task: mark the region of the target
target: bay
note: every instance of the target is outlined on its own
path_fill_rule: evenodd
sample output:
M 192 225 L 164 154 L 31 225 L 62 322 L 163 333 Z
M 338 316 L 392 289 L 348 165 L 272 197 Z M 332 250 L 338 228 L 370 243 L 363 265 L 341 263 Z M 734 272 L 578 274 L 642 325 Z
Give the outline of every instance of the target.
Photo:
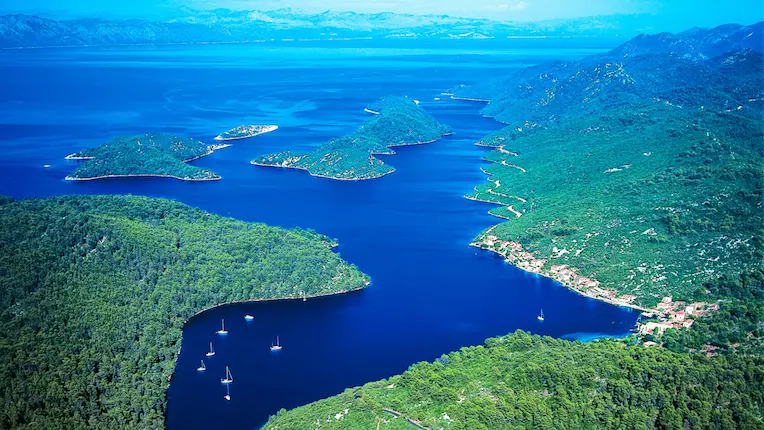
M 171 198 L 218 214 L 280 226 L 312 228 L 339 240 L 338 253 L 372 277 L 372 284 L 364 291 L 320 299 L 227 305 L 198 315 L 184 329 L 183 346 L 169 391 L 168 428 L 255 428 L 281 408 L 290 408 L 332 395 L 346 388 L 402 372 L 410 365 L 518 329 L 549 336 L 582 339 L 623 335 L 632 327 L 639 313 L 582 297 L 550 280 L 518 270 L 492 254 L 469 247 L 470 239 L 499 220 L 486 214 L 491 206 L 462 198 L 486 178 L 480 170 L 486 149 L 474 146 L 474 142 L 502 125 L 478 114 L 482 104 L 445 99 L 439 93 L 455 85 L 475 83 L 545 59 L 573 59 L 610 48 L 614 41 L 537 39 L 504 41 L 354 41 L 18 50 L 0 52 L 0 193 L 18 198 L 70 194 L 135 194 Z M 363 105 L 387 94 L 409 95 L 439 120 L 453 127 L 455 134 L 433 144 L 395 149 L 398 154 L 382 158 L 397 169 L 395 173 L 373 181 L 349 182 L 315 178 L 305 172 L 256 167 L 248 162 L 261 154 L 289 149 L 308 150 L 327 140 L 356 130 L 367 117 Z M 214 136 L 239 124 L 278 124 L 280 130 L 243 141 L 193 163 L 222 174 L 222 181 L 198 183 L 149 178 L 75 182 L 62 180 L 78 164 L 63 157 L 122 134 L 157 132 L 179 133 L 211 143 Z M 225 388 L 219 383 L 228 365 L 234 376 L 230 401 L 224 400 Z M 273 354 L 268 348 L 278 335 L 285 349 Z M 203 355 L 212 340 L 218 354 L 208 359 Z M 221 319 L 226 319 L 227 336 L 216 335 Z M 205 359 L 207 372 L 197 372 L 200 359 Z M 542 307 L 547 320 L 535 319 Z M 255 315 L 254 321 L 245 322 L 244 314 Z

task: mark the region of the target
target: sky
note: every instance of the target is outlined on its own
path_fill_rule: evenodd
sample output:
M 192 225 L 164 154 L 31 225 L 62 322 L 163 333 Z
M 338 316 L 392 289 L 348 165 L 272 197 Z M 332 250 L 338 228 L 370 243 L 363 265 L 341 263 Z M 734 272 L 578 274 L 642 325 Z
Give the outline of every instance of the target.
M 501 20 L 531 21 L 615 14 L 654 14 L 666 22 L 676 25 L 678 21 L 691 26 L 710 26 L 732 22 L 748 24 L 764 19 L 764 1 L 758 0 L 525 0 L 289 0 L 46 0 L 0 0 L 0 13 L 30 13 L 52 18 L 98 17 L 105 18 L 137 18 L 163 20 L 183 15 L 183 8 L 202 9 L 227 8 L 241 10 L 269 10 L 283 8 L 291 8 L 313 13 L 322 12 L 326 10 L 370 13 L 387 12 L 422 14 L 446 14 L 454 16 L 489 18 Z

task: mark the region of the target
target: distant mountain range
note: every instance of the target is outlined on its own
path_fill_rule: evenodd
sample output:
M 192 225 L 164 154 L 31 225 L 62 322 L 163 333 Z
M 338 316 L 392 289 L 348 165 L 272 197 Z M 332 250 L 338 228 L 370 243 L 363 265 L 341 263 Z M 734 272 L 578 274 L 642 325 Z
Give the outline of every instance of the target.
M 750 26 L 731 24 L 709 29 L 694 29 L 676 34 L 664 33 L 637 37 L 606 53 L 594 55 L 575 61 L 555 61 L 517 70 L 508 75 L 473 86 L 460 86 L 450 91 L 458 98 L 491 101 L 483 110 L 483 114 L 508 124 L 536 123 L 554 121 L 559 118 L 586 115 L 648 97 L 665 100 L 678 105 L 699 106 L 717 110 L 742 109 L 741 114 L 756 117 L 761 115 L 764 101 L 764 55 L 764 21 Z
M 310 14 L 290 9 L 267 11 L 235 11 L 224 9 L 201 11 L 185 9 L 183 15 L 168 21 L 80 19 L 70 20 L 53 20 L 31 15 L 0 15 L 0 48 L 23 47 L 134 44 L 154 44 L 295 39 L 319 39 L 324 40 L 362 38 L 385 39 L 420 38 L 451 39 L 471 39 L 504 38 L 515 36 L 542 36 L 551 37 L 592 36 L 631 37 L 638 34 L 656 31 L 656 17 L 652 15 L 616 15 L 536 22 L 513 22 L 454 17 L 443 15 L 418 15 L 387 13 L 363 14 L 348 12 L 329 12 Z

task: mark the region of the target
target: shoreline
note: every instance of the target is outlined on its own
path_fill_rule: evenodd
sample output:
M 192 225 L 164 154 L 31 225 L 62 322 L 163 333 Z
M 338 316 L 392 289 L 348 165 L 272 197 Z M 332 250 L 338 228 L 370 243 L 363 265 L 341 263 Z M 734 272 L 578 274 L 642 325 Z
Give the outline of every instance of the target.
M 53 49 L 90 48 L 125 47 L 140 46 L 172 46 L 205 45 L 227 44 L 231 45 L 242 44 L 250 44 L 280 42 L 327 41 L 342 41 L 371 40 L 371 37 L 329 37 L 331 38 L 305 39 L 260 39 L 217 41 L 174 42 L 147 42 L 125 43 L 88 44 L 70 45 L 50 45 L 28 46 L 16 46 L 0 47 L 1 50 Z
M 328 293 L 299 296 L 270 297 L 268 298 L 255 298 L 238 300 L 212 305 L 198 311 L 189 317 L 184 322 L 184 324 L 188 323 L 190 320 L 199 315 L 210 310 L 234 304 L 268 302 L 284 300 L 293 300 L 310 299 L 340 295 L 360 291 L 368 287 L 371 283 L 371 281 L 367 281 L 360 286 L 347 290 Z
M 282 297 L 260 298 L 253 298 L 233 301 L 212 305 L 196 312 L 183 321 L 184 328 L 192 319 L 205 312 L 222 307 L 235 304 L 250 303 L 269 302 L 283 300 L 298 300 L 302 299 L 326 297 L 350 293 L 360 291 L 366 288 L 372 283 L 368 279 L 363 285 L 352 289 L 323 294 L 318 294 L 307 296 L 300 296 L 294 297 L 290 296 Z M 168 382 L 171 382 L 176 372 L 177 363 L 182 351 L 183 339 L 182 331 L 181 329 L 180 346 L 173 362 L 173 367 L 172 372 L 168 378 Z M 164 395 L 168 395 L 166 391 Z
M 278 168 L 299 170 L 308 172 L 313 177 L 344 181 L 359 181 L 377 179 L 395 172 L 396 170 L 394 167 L 390 166 L 392 170 L 381 174 L 370 177 L 356 178 L 341 178 L 318 174 L 315 174 L 307 168 L 297 166 L 293 166 L 276 164 L 266 164 L 251 160 L 250 164 L 261 167 L 271 167 Z M 453 135 L 453 131 L 448 133 L 443 134 L 439 137 L 429 141 L 418 142 L 397 144 L 390 144 L 385 146 L 392 150 L 392 153 L 384 153 L 370 152 L 371 155 L 395 155 L 396 153 L 392 148 L 397 147 L 414 146 L 432 143 L 436 142 L 446 136 Z
M 401 147 L 410 146 L 414 146 L 433 143 L 438 141 L 442 139 L 443 137 L 453 135 L 453 132 L 446 134 L 442 134 L 441 136 L 431 140 L 427 141 L 421 141 L 409 143 L 403 143 L 385 145 L 389 148 Z M 388 155 L 386 154 L 380 154 L 383 155 Z
M 217 176 L 214 178 L 182 178 L 174 175 L 152 174 L 115 174 L 103 175 L 94 177 L 80 178 L 67 175 L 64 179 L 68 181 L 84 181 L 101 179 L 116 178 L 143 177 L 151 177 L 168 178 L 191 182 L 219 180 L 223 178 L 215 173 Z M 206 153 L 193 157 L 189 159 L 181 160 L 182 163 L 187 163 L 211 155 L 217 150 L 226 148 L 232 146 L 232 144 L 214 144 L 212 145 L 208 145 Z M 83 157 L 77 156 L 73 153 L 63 158 L 70 160 L 87 161 L 95 159 L 95 157 Z
M 557 282 L 564 287 L 574 291 L 583 296 L 596 300 L 622 307 L 626 307 L 647 313 L 662 314 L 661 310 L 653 309 L 630 303 L 626 300 L 618 298 L 614 293 L 612 299 L 585 291 L 575 285 L 575 281 L 584 282 L 592 288 L 597 288 L 604 293 L 609 291 L 599 287 L 600 283 L 596 279 L 588 278 L 578 274 L 563 264 L 550 266 L 549 270 L 543 267 L 547 260 L 537 258 L 523 249 L 521 244 L 508 240 L 504 240 L 494 236 L 496 241 L 502 241 L 511 246 L 506 255 L 489 247 L 484 242 L 488 239 L 488 235 L 498 226 L 498 224 L 489 228 L 474 239 L 469 245 L 495 253 L 500 256 L 508 263 L 521 270 L 549 278 Z M 467 195 L 463 195 L 466 199 L 474 201 L 506 207 L 518 217 L 516 210 L 510 206 Z M 501 219 L 512 220 L 511 218 L 493 214 L 489 209 L 488 214 Z M 488 176 L 485 180 L 490 180 L 491 175 L 484 170 L 481 165 L 480 171 Z M 476 142 L 477 146 L 495 149 L 501 146 L 492 147 L 480 145 Z M 492 161 L 491 164 L 501 164 Z M 513 246 L 519 250 L 512 250 Z M 561 276 L 564 271 L 566 276 Z M 517 264 L 523 262 L 527 264 Z
M 468 98 L 470 97 L 459 97 L 451 94 L 450 98 L 454 100 L 466 101 L 475 102 L 482 102 L 487 104 L 491 103 L 490 99 Z
M 307 172 L 310 176 L 327 179 L 342 181 L 361 181 L 366 180 L 377 179 L 395 172 L 394 167 L 392 170 L 376 176 L 371 177 L 359 178 L 341 178 L 312 173 L 308 168 L 306 168 L 295 166 L 287 166 L 276 164 L 267 164 L 259 163 L 254 160 L 251 160 L 250 164 L 261 167 L 268 167 L 277 168 L 298 170 Z
M 263 129 L 254 134 L 245 136 L 235 137 L 222 137 L 222 134 L 219 135 L 213 138 L 213 140 L 220 141 L 227 141 L 247 139 L 271 132 L 276 130 L 279 128 L 276 124 L 271 126 L 267 126 Z
M 522 259 L 510 252 L 509 255 L 505 255 L 491 248 L 479 241 L 475 241 L 469 244 L 471 246 L 491 252 L 501 257 L 508 263 L 517 268 L 526 272 L 543 276 L 556 282 L 562 286 L 588 298 L 604 302 L 612 305 L 634 309 L 643 312 L 658 314 L 662 314 L 661 310 L 643 307 L 639 305 L 629 303 L 616 297 L 611 299 L 586 292 L 572 285 L 570 281 L 559 276 L 555 276 L 556 272 L 544 268 L 534 269 L 533 264 L 520 266 L 516 262 L 528 261 L 537 262 L 546 260 L 537 259 L 533 258 L 532 260 Z M 590 280 L 591 279 L 575 274 L 578 278 Z M 511 261 L 511 256 L 515 256 L 515 261 Z M 598 282 L 595 279 L 590 281 Z
M 208 152 L 192 158 L 184 160 L 182 160 L 183 163 L 187 163 L 207 156 L 212 154 L 213 153 L 217 150 L 232 146 L 231 144 L 220 144 L 218 145 L 209 145 L 208 148 Z
M 214 178 L 183 178 L 171 175 L 153 174 L 129 174 L 125 175 L 105 175 L 93 177 L 79 178 L 70 176 L 66 176 L 64 179 L 68 181 L 87 181 L 103 179 L 116 178 L 147 177 L 170 178 L 182 181 L 192 182 L 215 181 L 222 179 L 223 178 L 219 176 Z

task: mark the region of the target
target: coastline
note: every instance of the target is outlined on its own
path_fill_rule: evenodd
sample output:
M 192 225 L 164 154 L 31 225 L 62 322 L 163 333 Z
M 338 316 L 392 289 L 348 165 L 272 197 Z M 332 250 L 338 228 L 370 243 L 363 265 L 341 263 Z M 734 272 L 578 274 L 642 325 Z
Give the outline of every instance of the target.
M 217 145 L 209 145 L 208 148 L 208 152 L 192 158 L 184 160 L 182 160 L 182 162 L 187 163 L 204 157 L 210 155 L 216 151 L 216 150 L 225 148 L 233 145 L 229 144 L 219 144 Z
M 349 290 L 335 292 L 323 294 L 318 294 L 306 296 L 293 296 L 262 298 L 255 298 L 231 301 L 212 305 L 198 311 L 184 320 L 184 326 L 189 323 L 190 320 L 203 313 L 218 308 L 234 304 L 248 303 L 267 302 L 283 300 L 295 300 L 324 297 L 346 294 L 359 291 L 364 289 L 370 285 L 371 281 L 367 280 L 363 285 Z M 177 362 L 182 351 L 183 336 L 181 331 L 180 346 L 173 362 L 173 366 L 172 371 L 168 377 L 168 382 L 171 382 L 175 374 L 175 370 L 177 366 Z M 338 247 L 338 244 L 333 245 Z M 165 390 L 165 395 L 168 393 Z
M 493 252 L 501 257 L 510 264 L 524 271 L 546 277 L 553 280 L 583 296 L 618 306 L 626 307 L 649 313 L 662 314 L 661 310 L 644 307 L 630 302 L 635 297 L 623 296 L 616 296 L 616 292 L 602 288 L 597 280 L 580 275 L 570 268 L 563 264 L 553 265 L 546 269 L 544 267 L 548 260 L 537 258 L 529 252 L 525 251 L 521 244 L 510 240 L 504 240 L 489 234 L 499 225 L 494 225 L 482 233 L 471 242 L 470 246 Z M 512 220 L 520 217 L 519 213 L 513 208 L 504 204 L 475 197 L 464 195 L 465 199 L 505 207 L 516 215 L 516 218 L 507 217 L 488 212 L 489 215 L 506 220 Z M 495 243 L 500 243 L 505 252 L 501 252 L 491 247 Z M 489 176 L 489 180 L 491 175 L 481 167 L 481 172 Z M 475 144 L 479 146 L 494 149 L 498 148 L 481 145 Z M 495 162 L 491 164 L 500 164 Z
M 388 148 L 401 147 L 409 146 L 413 146 L 432 143 L 436 142 L 440 140 L 444 137 L 449 136 L 454 134 L 453 132 L 450 132 L 442 134 L 440 136 L 434 139 L 427 141 L 421 141 L 409 143 L 390 144 L 386 145 Z M 387 154 L 383 154 L 381 155 L 385 155 Z
M 249 164 L 262 167 L 269 167 L 289 169 L 300 170 L 308 172 L 311 176 L 321 178 L 344 181 L 359 181 L 375 179 L 394 173 L 396 169 L 394 167 L 390 166 L 392 170 L 378 175 L 360 178 L 340 178 L 326 175 L 316 174 L 312 172 L 307 168 L 297 166 L 293 166 L 276 164 L 265 164 L 252 160 Z M 443 134 L 439 137 L 429 141 L 414 142 L 410 143 L 392 144 L 387 145 L 385 146 L 391 149 L 395 147 L 413 146 L 433 143 L 441 139 L 445 136 L 453 135 L 453 132 Z M 369 152 L 373 155 L 395 155 L 395 151 L 393 149 L 392 153 L 383 153 Z
M 183 181 L 193 182 L 212 181 L 216 181 L 221 179 L 222 177 L 218 176 L 214 178 L 183 178 L 171 175 L 153 174 L 129 174 L 125 175 L 106 175 L 93 177 L 79 178 L 70 176 L 66 176 L 64 179 L 68 181 L 87 181 L 103 179 L 116 178 L 145 177 L 171 178 Z
M 460 97 L 453 95 L 449 97 L 454 100 L 468 101 L 475 102 L 483 102 L 489 105 L 491 101 L 488 99 L 471 98 L 465 97 Z
M 327 38 L 289 39 L 261 39 L 241 40 L 219 41 L 172 42 L 153 42 L 131 43 L 109 43 L 101 44 L 97 43 L 91 44 L 69 45 L 50 45 L 28 46 L 18 46 L 0 47 L 0 50 L 16 50 L 62 48 L 103 48 L 107 47 L 156 46 L 218 45 L 225 45 L 248 44 L 292 41 L 296 42 L 313 41 L 342 41 L 365 40 L 371 40 L 371 37 L 331 37 Z
M 92 177 L 80 178 L 67 175 L 64 179 L 68 181 L 85 181 L 101 179 L 116 178 L 143 177 L 149 177 L 170 178 L 179 180 L 192 182 L 205 181 L 213 181 L 222 179 L 222 177 L 216 174 L 217 176 L 213 178 L 184 178 L 172 175 L 154 174 L 127 174 L 125 175 L 115 174 Z M 191 158 L 189 159 L 181 160 L 182 163 L 187 163 L 210 155 L 217 150 L 232 146 L 232 144 L 216 144 L 207 146 L 207 152 Z M 80 157 L 75 155 L 76 153 L 64 157 L 68 160 L 92 160 L 96 157 Z
M 288 166 L 276 164 L 267 164 L 259 163 L 254 160 L 251 160 L 250 164 L 261 167 L 268 167 L 277 168 L 298 170 L 307 172 L 311 176 L 315 177 L 328 179 L 342 181 L 360 181 L 380 178 L 387 175 L 395 172 L 394 167 L 392 170 L 376 176 L 371 177 L 357 178 L 341 178 L 318 174 L 314 174 L 307 168 L 300 167 L 296 166 Z
M 663 312 L 658 309 L 647 308 L 630 302 L 617 296 L 610 298 L 583 290 L 578 284 L 585 283 L 592 285 L 591 289 L 598 288 L 599 282 L 595 280 L 577 274 L 564 265 L 553 266 L 549 269 L 544 269 L 543 265 L 547 260 L 535 258 L 529 252 L 525 251 L 519 243 L 508 241 L 512 249 L 505 254 L 497 251 L 486 244 L 487 236 L 482 239 L 471 242 L 470 246 L 489 251 L 501 256 L 505 261 L 521 270 L 549 278 L 559 283 L 563 286 L 583 296 L 618 306 L 631 308 L 643 312 L 662 314 Z M 495 226 L 488 230 L 485 234 L 489 233 Z
M 267 126 L 262 130 L 254 134 L 245 136 L 227 137 L 221 137 L 224 133 L 219 135 L 214 138 L 214 140 L 221 141 L 228 141 L 246 139 L 254 137 L 277 130 L 279 128 L 276 124 L 271 126 Z
M 302 295 L 278 297 L 260 298 L 255 298 L 231 301 L 229 302 L 221 303 L 209 306 L 195 313 L 183 322 L 188 323 L 193 318 L 204 312 L 221 307 L 233 304 L 249 303 L 268 302 L 284 300 L 294 300 L 309 299 L 333 296 L 360 291 L 368 287 L 371 283 L 371 281 L 367 281 L 361 285 L 352 289 L 322 294 Z
M 497 205 L 500 207 L 508 207 L 504 205 L 504 204 L 493 201 L 486 200 L 475 197 L 467 196 L 469 195 L 464 195 L 463 197 L 468 200 L 484 203 Z M 491 216 L 502 219 L 506 220 L 510 220 L 514 218 L 512 218 L 499 215 L 493 213 L 489 210 L 487 213 Z

